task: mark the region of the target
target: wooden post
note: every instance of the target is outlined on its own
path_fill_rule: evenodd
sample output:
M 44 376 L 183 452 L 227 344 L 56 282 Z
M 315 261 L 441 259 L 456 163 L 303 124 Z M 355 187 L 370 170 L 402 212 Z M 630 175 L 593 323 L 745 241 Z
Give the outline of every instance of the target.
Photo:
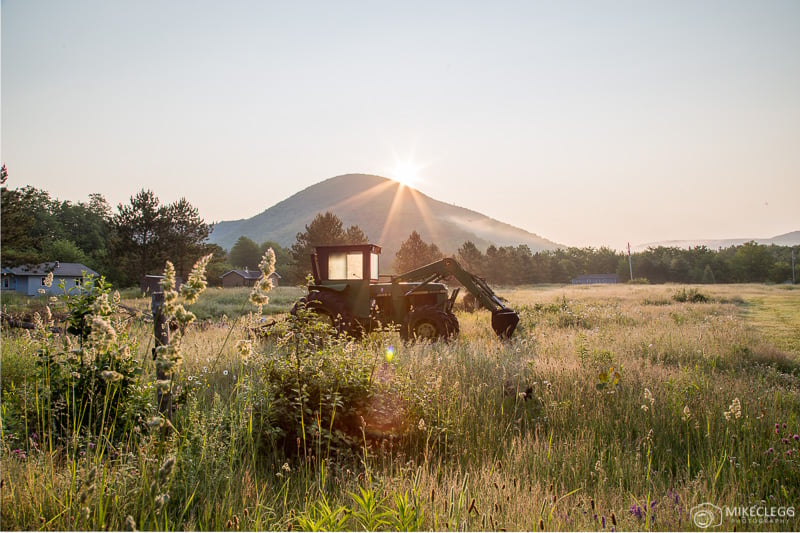
M 169 327 L 167 317 L 161 312 L 164 304 L 164 292 L 152 292 L 151 309 L 153 316 L 155 343 L 155 347 L 153 350 L 153 359 L 156 359 L 157 349 L 160 346 L 166 346 L 169 342 Z M 170 391 L 163 392 L 157 388 L 157 403 L 159 412 L 164 415 L 170 420 L 172 416 L 172 400 Z M 162 380 L 169 379 L 162 370 L 157 367 L 156 372 L 156 380 Z

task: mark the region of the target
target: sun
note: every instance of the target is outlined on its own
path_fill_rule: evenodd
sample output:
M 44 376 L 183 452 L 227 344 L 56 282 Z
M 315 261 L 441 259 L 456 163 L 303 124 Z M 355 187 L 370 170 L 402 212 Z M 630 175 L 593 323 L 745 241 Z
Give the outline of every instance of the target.
M 421 179 L 419 172 L 422 168 L 409 161 L 404 162 L 398 162 L 390 172 L 390 177 L 394 180 L 398 182 L 403 186 L 410 187 L 414 187 Z

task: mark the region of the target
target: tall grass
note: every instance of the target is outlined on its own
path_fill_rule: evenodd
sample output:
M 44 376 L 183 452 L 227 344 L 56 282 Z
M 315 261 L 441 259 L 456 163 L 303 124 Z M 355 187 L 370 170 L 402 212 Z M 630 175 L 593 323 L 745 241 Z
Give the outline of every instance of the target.
M 181 372 L 176 378 L 174 431 L 146 419 L 124 430 L 117 442 L 105 443 L 88 434 L 76 434 L 73 442 L 42 441 L 49 408 L 36 391 L 46 386 L 31 374 L 42 340 L 23 332 L 3 331 L 2 522 L 5 529 L 124 529 L 134 523 L 139 529 L 516 530 L 694 530 L 689 509 L 706 501 L 719 506 L 796 506 L 800 499 L 800 442 L 800 353 L 787 349 L 774 331 L 752 319 L 752 305 L 781 308 L 798 302 L 797 292 L 762 286 L 697 288 L 708 301 L 675 301 L 681 287 L 628 286 L 580 288 L 548 287 L 502 291 L 522 316 L 516 337 L 504 343 L 493 336 L 488 313 L 460 314 L 461 336 L 454 342 L 403 344 L 395 332 L 381 332 L 359 341 L 308 343 L 299 386 L 323 383 L 335 388 L 360 368 L 369 374 L 357 407 L 340 402 L 332 417 L 318 398 L 297 404 L 301 432 L 275 446 L 278 424 L 264 415 L 275 412 L 278 393 L 263 379 L 278 357 L 290 357 L 279 339 L 237 344 L 250 333 L 245 320 L 217 321 L 186 331 Z M 126 334 L 138 341 L 136 354 L 145 375 L 153 375 L 148 326 L 131 320 Z M 797 530 L 797 517 L 768 523 L 742 524 L 726 518 L 726 529 Z M 325 422 L 348 435 L 349 445 L 325 438 Z M 285 398 L 312 398 L 293 391 L 289 382 Z M 790 335 L 800 320 L 795 314 L 783 334 Z

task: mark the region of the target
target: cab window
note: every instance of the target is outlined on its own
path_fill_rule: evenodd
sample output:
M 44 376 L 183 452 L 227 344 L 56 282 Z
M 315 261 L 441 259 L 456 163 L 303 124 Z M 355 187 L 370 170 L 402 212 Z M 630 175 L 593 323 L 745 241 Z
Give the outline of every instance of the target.
M 363 279 L 363 254 L 360 252 L 342 252 L 330 254 L 328 260 L 328 278 L 332 280 L 359 280 Z
M 379 278 L 379 256 L 375 253 L 371 253 L 370 274 L 371 279 L 376 280 Z

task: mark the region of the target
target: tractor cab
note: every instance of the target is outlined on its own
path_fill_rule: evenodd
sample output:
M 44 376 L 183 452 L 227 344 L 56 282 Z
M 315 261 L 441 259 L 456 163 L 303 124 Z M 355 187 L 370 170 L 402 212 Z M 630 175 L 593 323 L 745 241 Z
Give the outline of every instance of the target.
M 368 317 L 370 313 L 370 283 L 377 283 L 379 274 L 379 255 L 381 251 L 381 247 L 371 244 L 361 245 L 342 245 L 320 246 L 315 247 L 315 252 L 312 256 L 312 271 L 315 284 L 321 288 L 338 293 L 350 314 L 362 318 Z

